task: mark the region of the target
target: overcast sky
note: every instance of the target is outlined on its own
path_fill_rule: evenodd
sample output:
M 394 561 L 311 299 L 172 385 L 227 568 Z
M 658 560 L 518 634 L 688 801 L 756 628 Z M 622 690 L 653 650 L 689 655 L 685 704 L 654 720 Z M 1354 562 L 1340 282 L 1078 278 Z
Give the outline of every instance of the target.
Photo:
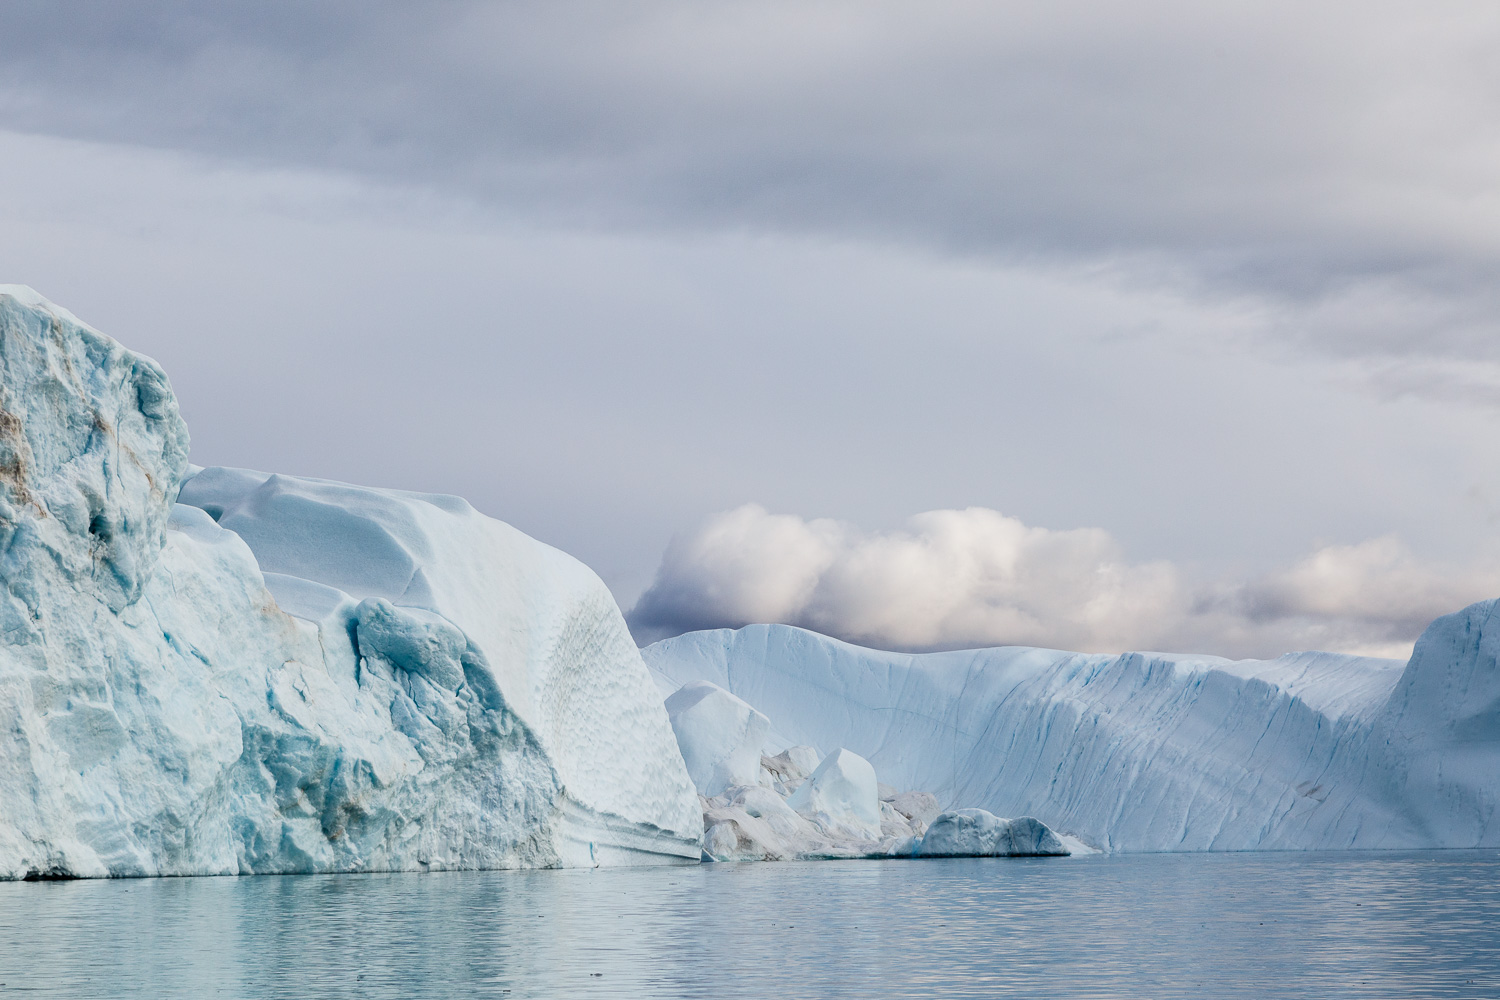
M 0 280 L 26 283 L 167 368 L 191 425 L 194 460 L 466 495 L 480 508 L 584 559 L 610 583 L 643 639 L 685 628 L 775 619 L 899 649 L 1007 642 L 1269 654 L 1308 645 L 1402 653 L 1429 617 L 1500 590 L 1500 5 L 1476 3 L 677 3 L 81 3 L 0 1 Z

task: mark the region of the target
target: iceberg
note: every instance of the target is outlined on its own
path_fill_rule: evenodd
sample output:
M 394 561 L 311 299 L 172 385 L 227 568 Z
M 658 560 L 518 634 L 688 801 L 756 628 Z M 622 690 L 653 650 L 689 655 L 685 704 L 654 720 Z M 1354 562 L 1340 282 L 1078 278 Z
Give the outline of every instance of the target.
M 1433 622 L 1407 662 L 1308 651 L 1265 661 L 1150 653 L 1103 655 L 1017 647 L 920 654 L 868 650 L 795 627 L 773 625 L 695 632 L 657 642 L 642 651 L 654 673 L 674 684 L 705 681 L 721 686 L 768 716 L 785 738 L 817 747 L 845 747 L 869 760 L 884 782 L 934 793 L 941 804 L 978 807 L 1003 816 L 1033 817 L 1068 839 L 1110 851 L 1275 850 L 1500 847 L 1500 601 L 1487 601 Z
M 837 762 L 832 770 L 825 771 L 820 794 L 799 796 L 779 786 L 749 785 L 727 789 L 723 795 L 703 798 L 704 861 L 765 861 L 916 857 L 926 825 L 895 810 L 889 801 L 873 799 L 873 788 L 850 787 L 846 772 L 869 769 L 869 764 L 847 750 L 829 757 Z M 848 802 L 855 790 L 871 792 L 870 796 L 858 795 L 859 803 Z M 806 781 L 799 788 L 809 788 L 812 782 Z
M 459 499 L 188 464 L 188 432 L 162 369 L 21 286 L 0 286 L 0 861 L 0 878 L 399 870 L 695 862 L 701 851 L 701 809 L 657 690 L 604 583 L 578 561 L 476 511 Z
M 1059 838 L 1041 822 L 1029 816 L 1009 820 L 1000 818 L 985 810 L 972 808 L 946 812 L 936 817 L 914 852 L 919 857 L 1011 857 L 1064 856 L 1070 853 Z

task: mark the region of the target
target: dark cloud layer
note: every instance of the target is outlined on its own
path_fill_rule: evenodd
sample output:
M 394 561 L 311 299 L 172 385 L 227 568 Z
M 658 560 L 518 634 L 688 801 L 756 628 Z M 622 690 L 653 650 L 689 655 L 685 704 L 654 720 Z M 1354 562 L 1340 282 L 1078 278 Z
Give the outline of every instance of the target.
M 738 228 L 910 243 L 968 254 L 1108 269 L 1201 295 L 1246 296 L 1283 311 L 1281 341 L 1347 355 L 1497 358 L 1495 275 L 1500 272 L 1500 149 L 1494 110 L 1500 95 L 1500 9 L 1472 4 L 1087 4 L 1057 3 L 502 4 L 5 2 L 0 40 L 0 125 L 78 137 L 143 143 L 253 161 L 332 168 L 461 192 L 496 210 L 588 226 Z

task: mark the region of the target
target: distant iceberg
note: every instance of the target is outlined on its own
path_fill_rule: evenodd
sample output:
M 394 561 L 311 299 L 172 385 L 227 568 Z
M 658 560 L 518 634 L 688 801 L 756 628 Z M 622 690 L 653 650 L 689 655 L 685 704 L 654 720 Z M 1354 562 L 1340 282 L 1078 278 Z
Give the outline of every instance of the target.
M 702 814 L 661 701 L 607 589 L 587 567 L 458 500 L 233 470 L 189 468 L 187 431 L 162 369 L 86 326 L 24 287 L 0 286 L 0 867 L 0 878 L 438 869 L 698 861 Z
M 1435 621 L 1422 636 L 1409 663 L 1326 653 L 1297 653 L 1266 661 L 1143 653 L 1109 656 L 1017 647 L 925 654 L 900 654 L 866 649 L 789 626 L 769 625 L 690 633 L 647 646 L 644 657 L 666 686 L 702 680 L 721 686 L 768 716 L 783 738 L 823 749 L 845 747 L 869 760 L 885 783 L 933 792 L 945 807 L 981 807 L 1004 816 L 1028 816 L 1097 848 L 1118 851 L 1291 850 L 1358 848 L 1456 848 L 1500 846 L 1500 663 L 1500 602 L 1488 601 Z

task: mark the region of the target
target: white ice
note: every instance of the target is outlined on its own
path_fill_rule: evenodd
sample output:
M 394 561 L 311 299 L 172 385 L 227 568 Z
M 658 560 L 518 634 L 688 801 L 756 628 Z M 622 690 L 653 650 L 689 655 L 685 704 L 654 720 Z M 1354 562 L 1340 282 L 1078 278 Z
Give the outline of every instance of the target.
M 702 682 L 691 682 L 666 699 L 664 704 L 690 777 L 701 795 L 711 797 L 719 795 L 732 786 L 755 784 L 760 778 L 762 750 L 769 731 L 769 723 L 766 717 L 738 698 L 718 686 Z
M 875 771 L 868 761 L 847 749 L 839 748 L 825 758 L 812 773 L 788 798 L 787 805 L 794 811 L 814 819 L 825 829 L 864 839 L 877 840 L 881 837 L 881 820 Z
M 668 696 L 666 704 L 684 756 L 700 791 L 704 829 L 703 858 L 713 861 L 763 861 L 919 857 L 929 823 L 943 823 L 936 797 L 923 791 L 900 791 L 880 783 L 870 762 L 842 746 L 824 757 L 812 746 L 796 745 L 769 756 L 770 720 L 742 700 L 709 681 L 690 681 Z M 955 848 L 952 816 L 929 854 L 933 856 L 996 856 L 1070 853 L 1044 825 L 1033 819 L 1001 820 L 987 814 L 991 825 Z
M 690 853 L 698 824 L 689 821 L 693 796 L 655 684 L 648 676 L 610 593 L 594 573 L 575 559 L 476 511 L 462 498 L 360 487 L 334 482 L 217 468 L 200 471 L 183 484 L 180 501 L 201 508 L 249 544 L 279 605 L 328 633 L 354 633 L 362 658 L 372 652 L 409 674 L 433 678 L 439 668 L 453 677 L 475 670 L 509 710 L 523 720 L 564 790 L 559 843 L 568 863 L 634 859 L 635 854 Z

